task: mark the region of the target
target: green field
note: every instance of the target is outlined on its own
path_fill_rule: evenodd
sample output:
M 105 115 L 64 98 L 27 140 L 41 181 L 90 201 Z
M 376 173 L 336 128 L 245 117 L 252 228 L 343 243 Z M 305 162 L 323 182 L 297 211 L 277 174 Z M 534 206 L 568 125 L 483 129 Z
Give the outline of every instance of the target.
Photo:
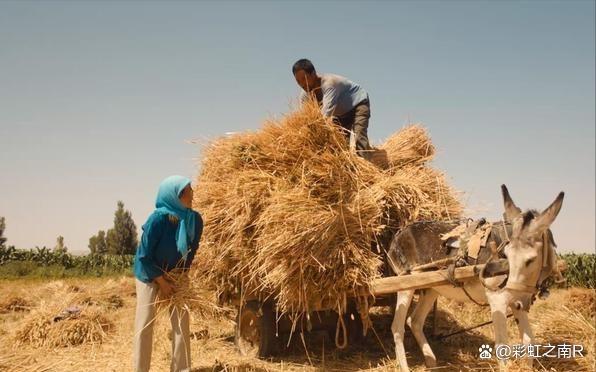
M 119 275 L 132 275 L 132 270 L 134 255 L 108 255 L 102 254 L 78 256 L 67 253 L 55 252 L 46 248 L 37 248 L 30 250 L 23 250 L 12 247 L 0 247 L 0 279 L 16 279 L 25 277 L 42 278 L 84 277 L 88 276 L 95 277 Z

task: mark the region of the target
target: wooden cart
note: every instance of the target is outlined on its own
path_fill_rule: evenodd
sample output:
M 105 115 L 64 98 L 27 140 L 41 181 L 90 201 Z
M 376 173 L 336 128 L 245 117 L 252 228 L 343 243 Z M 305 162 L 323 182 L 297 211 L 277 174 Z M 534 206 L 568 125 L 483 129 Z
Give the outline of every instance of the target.
M 363 323 L 354 298 L 347 298 L 347 309 L 340 322 L 335 308 L 329 304 L 317 304 L 312 312 L 293 319 L 286 315 L 277 314 L 275 308 L 275 302 L 270 298 L 263 300 L 264 296 L 252 295 L 242 300 L 238 299 L 232 301 L 238 309 L 236 319 L 235 342 L 241 354 L 246 356 L 261 357 L 266 357 L 281 351 L 289 342 L 291 337 L 295 339 L 300 332 L 322 330 L 329 332 L 331 337 L 339 338 L 343 345 L 359 343 L 363 337 Z M 374 306 L 395 305 L 394 293 L 376 297 Z M 341 324 L 340 335 L 336 334 Z
M 271 300 L 261 301 L 256 296 L 242 302 L 237 302 L 238 312 L 235 339 L 241 354 L 262 357 L 266 357 L 278 350 L 280 346 L 287 342 L 286 335 L 292 331 L 292 323 L 289 318 L 283 316 L 278 319 L 275 313 L 275 304 Z M 374 296 L 374 306 L 395 306 L 396 293 L 400 291 L 435 287 L 452 283 L 448 269 L 442 269 L 381 278 L 374 281 L 371 286 L 369 295 Z M 456 268 L 453 272 L 451 278 L 457 282 L 461 283 L 478 278 L 480 271 L 486 267 L 484 275 L 490 277 L 501 275 L 508 273 L 508 266 L 506 258 L 486 264 L 473 265 Z M 323 306 L 307 316 L 308 330 L 319 329 L 331 330 L 337 332 L 338 316 L 332 308 Z M 361 341 L 363 325 L 353 299 L 348 302 L 347 311 L 343 318 L 347 334 L 347 343 L 353 343 Z M 566 265 L 564 260 L 558 260 L 559 271 L 566 271 Z
M 276 352 L 286 344 L 290 333 L 297 330 L 326 330 L 337 337 L 338 315 L 331 306 L 320 305 L 311 313 L 293 323 L 287 316 L 278 317 L 275 311 L 275 304 L 271 299 L 263 300 L 266 296 L 248 295 L 242 301 L 238 298 L 232 301 L 238 308 L 236 322 L 235 341 L 241 354 L 259 357 L 266 357 Z M 417 272 L 405 275 L 386 277 L 375 280 L 372 284 L 370 289 L 371 293 L 363 293 L 363 296 L 372 295 L 371 302 L 376 306 L 395 306 L 396 293 L 403 290 L 428 288 L 450 283 L 447 270 L 432 270 L 434 271 Z M 354 299 L 348 299 L 347 311 L 342 318 L 345 330 L 343 343 L 355 343 L 361 340 L 363 333 L 363 324 Z M 453 278 L 460 283 L 475 278 L 485 265 L 475 265 L 456 268 L 453 273 Z M 502 275 L 508 272 L 506 259 L 491 263 L 490 276 Z M 292 329 L 293 324 L 298 324 L 298 328 Z

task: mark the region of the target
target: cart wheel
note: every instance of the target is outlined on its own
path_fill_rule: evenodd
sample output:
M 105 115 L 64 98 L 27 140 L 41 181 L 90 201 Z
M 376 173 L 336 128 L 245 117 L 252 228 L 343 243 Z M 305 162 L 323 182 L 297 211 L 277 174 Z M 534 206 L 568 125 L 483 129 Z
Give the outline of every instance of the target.
M 270 356 L 274 352 L 275 340 L 275 319 L 271 304 L 267 303 L 261 304 L 257 301 L 249 301 L 238 311 L 235 338 L 236 345 L 243 356 L 259 357 L 261 358 Z

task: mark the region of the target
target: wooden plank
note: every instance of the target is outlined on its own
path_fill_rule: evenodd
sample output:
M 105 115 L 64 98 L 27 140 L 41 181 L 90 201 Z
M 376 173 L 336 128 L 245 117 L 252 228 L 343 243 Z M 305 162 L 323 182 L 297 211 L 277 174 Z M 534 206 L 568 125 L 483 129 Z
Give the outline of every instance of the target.
M 375 280 L 372 284 L 371 291 L 374 296 L 393 293 L 400 291 L 434 287 L 450 283 L 448 279 L 448 270 L 435 270 L 437 271 L 422 272 L 383 278 Z M 463 281 L 471 279 L 477 276 L 478 273 L 485 265 L 474 265 L 454 269 L 454 277 L 456 281 Z
M 448 277 L 448 270 L 435 270 L 437 271 L 419 272 L 406 275 L 395 276 L 378 279 L 374 281 L 371 286 L 371 293 L 376 296 L 395 293 L 399 291 L 416 289 L 429 288 L 442 285 L 450 284 Z M 461 282 L 476 278 L 485 265 L 481 264 L 479 265 L 467 266 L 454 269 L 454 280 Z M 489 277 L 506 274 L 508 270 L 506 258 L 498 261 L 491 262 L 486 274 Z M 559 271 L 564 271 L 568 268 L 564 259 L 557 262 Z

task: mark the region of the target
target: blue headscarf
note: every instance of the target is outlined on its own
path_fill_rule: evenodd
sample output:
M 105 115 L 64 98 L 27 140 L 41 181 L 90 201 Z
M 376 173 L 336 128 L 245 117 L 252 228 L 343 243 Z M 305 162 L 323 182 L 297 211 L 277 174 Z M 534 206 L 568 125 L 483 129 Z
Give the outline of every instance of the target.
M 160 185 L 156 201 L 156 210 L 168 213 L 177 217 L 179 221 L 176 236 L 176 240 L 177 248 L 181 255 L 185 258 L 191 244 L 195 237 L 195 227 L 196 215 L 192 209 L 186 207 L 180 202 L 179 197 L 183 189 L 192 182 L 186 177 L 174 175 L 167 178 L 162 181 Z

